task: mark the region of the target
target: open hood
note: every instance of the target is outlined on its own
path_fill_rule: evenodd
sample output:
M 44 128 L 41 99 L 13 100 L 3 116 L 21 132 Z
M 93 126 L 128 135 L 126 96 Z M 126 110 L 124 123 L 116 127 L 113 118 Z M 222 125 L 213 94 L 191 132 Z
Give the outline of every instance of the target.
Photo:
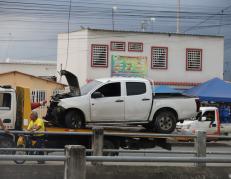
M 74 96 L 80 96 L 81 94 L 79 84 L 78 79 L 75 75 L 70 72 L 65 70 L 61 70 L 60 73 L 61 76 L 65 76 L 69 86 L 71 94 Z

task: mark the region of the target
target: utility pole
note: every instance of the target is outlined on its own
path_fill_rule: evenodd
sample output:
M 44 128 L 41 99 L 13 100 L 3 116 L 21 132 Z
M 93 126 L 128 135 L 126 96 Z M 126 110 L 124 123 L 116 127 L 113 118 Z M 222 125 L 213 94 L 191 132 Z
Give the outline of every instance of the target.
M 180 33 L 180 0 L 177 0 L 177 19 L 176 20 L 177 22 L 176 27 L 177 25 L 176 29 L 176 33 Z

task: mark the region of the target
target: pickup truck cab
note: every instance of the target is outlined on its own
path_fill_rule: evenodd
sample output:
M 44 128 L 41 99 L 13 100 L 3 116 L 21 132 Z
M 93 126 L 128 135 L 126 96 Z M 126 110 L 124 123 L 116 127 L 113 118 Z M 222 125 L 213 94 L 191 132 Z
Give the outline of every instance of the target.
M 196 119 L 197 120 L 189 121 L 185 121 L 184 123 L 180 124 L 178 123 L 177 127 L 184 131 L 187 131 L 187 133 L 192 134 L 196 133 L 195 132 L 195 130 L 200 130 L 207 131 L 205 132 L 209 135 L 226 135 L 230 133 L 231 133 L 231 122 L 226 122 L 222 121 L 220 117 L 219 110 L 217 107 L 209 106 L 211 107 L 200 107 L 200 111 L 197 116 Z
M 53 98 L 46 117 L 47 120 L 55 122 L 60 125 L 65 125 L 70 128 L 83 128 L 88 123 L 115 124 L 129 124 L 142 125 L 151 130 L 163 133 L 169 133 L 175 130 L 177 120 L 180 121 L 196 116 L 198 107 L 196 102 L 196 98 L 187 97 L 182 95 L 169 97 L 170 96 L 155 96 L 153 93 L 153 87 L 149 80 L 141 78 L 132 78 L 116 77 L 114 78 L 105 78 L 92 81 L 81 88 L 80 89 L 81 96 L 69 96 Z

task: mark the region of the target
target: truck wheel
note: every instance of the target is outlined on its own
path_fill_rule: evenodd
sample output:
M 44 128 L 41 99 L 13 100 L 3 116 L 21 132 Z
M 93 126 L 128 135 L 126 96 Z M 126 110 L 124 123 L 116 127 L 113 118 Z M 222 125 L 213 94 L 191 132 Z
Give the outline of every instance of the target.
M 69 110 L 65 117 L 65 123 L 67 127 L 73 129 L 77 129 L 84 128 L 85 126 L 84 120 L 83 117 L 80 112 L 73 110 L 70 111 Z
M 14 147 L 14 143 L 12 138 L 11 137 L 3 136 L 0 138 L 0 148 L 10 148 Z M 3 151 L 0 150 L 0 154 L 4 154 L 3 155 L 5 154 L 10 155 L 8 154 L 12 154 L 15 152 L 11 151 L 5 151 L 1 150 Z
M 111 141 L 106 139 L 105 141 L 104 139 L 103 149 L 113 149 L 111 150 L 115 149 L 119 149 L 115 144 L 115 143 Z M 119 154 L 119 152 L 103 152 L 103 156 L 118 156 Z
M 159 113 L 158 114 L 156 118 L 154 123 L 154 127 L 157 132 L 164 133 L 170 133 L 174 131 L 176 127 L 176 117 L 173 112 L 167 111 L 163 111 Z
M 19 151 L 19 150 L 15 152 L 15 155 L 27 155 L 27 152 L 25 151 Z M 25 160 L 15 160 L 13 161 L 17 164 L 21 164 L 25 163 Z M 25 148 L 25 145 L 18 145 L 17 148 Z

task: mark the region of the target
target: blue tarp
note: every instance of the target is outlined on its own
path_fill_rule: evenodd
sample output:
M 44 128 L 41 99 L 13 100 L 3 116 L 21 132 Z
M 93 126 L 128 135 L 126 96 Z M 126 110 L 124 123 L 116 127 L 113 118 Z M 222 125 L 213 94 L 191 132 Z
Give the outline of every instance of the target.
M 224 102 L 231 102 L 231 83 L 226 82 L 218 78 L 215 78 L 208 81 L 190 89 L 184 92 L 187 95 L 199 97 L 201 101 L 205 101 Z
M 160 85 L 160 86 L 153 88 L 153 92 L 156 93 L 173 93 L 171 94 L 175 93 L 173 94 L 178 94 L 182 93 L 179 91 L 164 85 Z

